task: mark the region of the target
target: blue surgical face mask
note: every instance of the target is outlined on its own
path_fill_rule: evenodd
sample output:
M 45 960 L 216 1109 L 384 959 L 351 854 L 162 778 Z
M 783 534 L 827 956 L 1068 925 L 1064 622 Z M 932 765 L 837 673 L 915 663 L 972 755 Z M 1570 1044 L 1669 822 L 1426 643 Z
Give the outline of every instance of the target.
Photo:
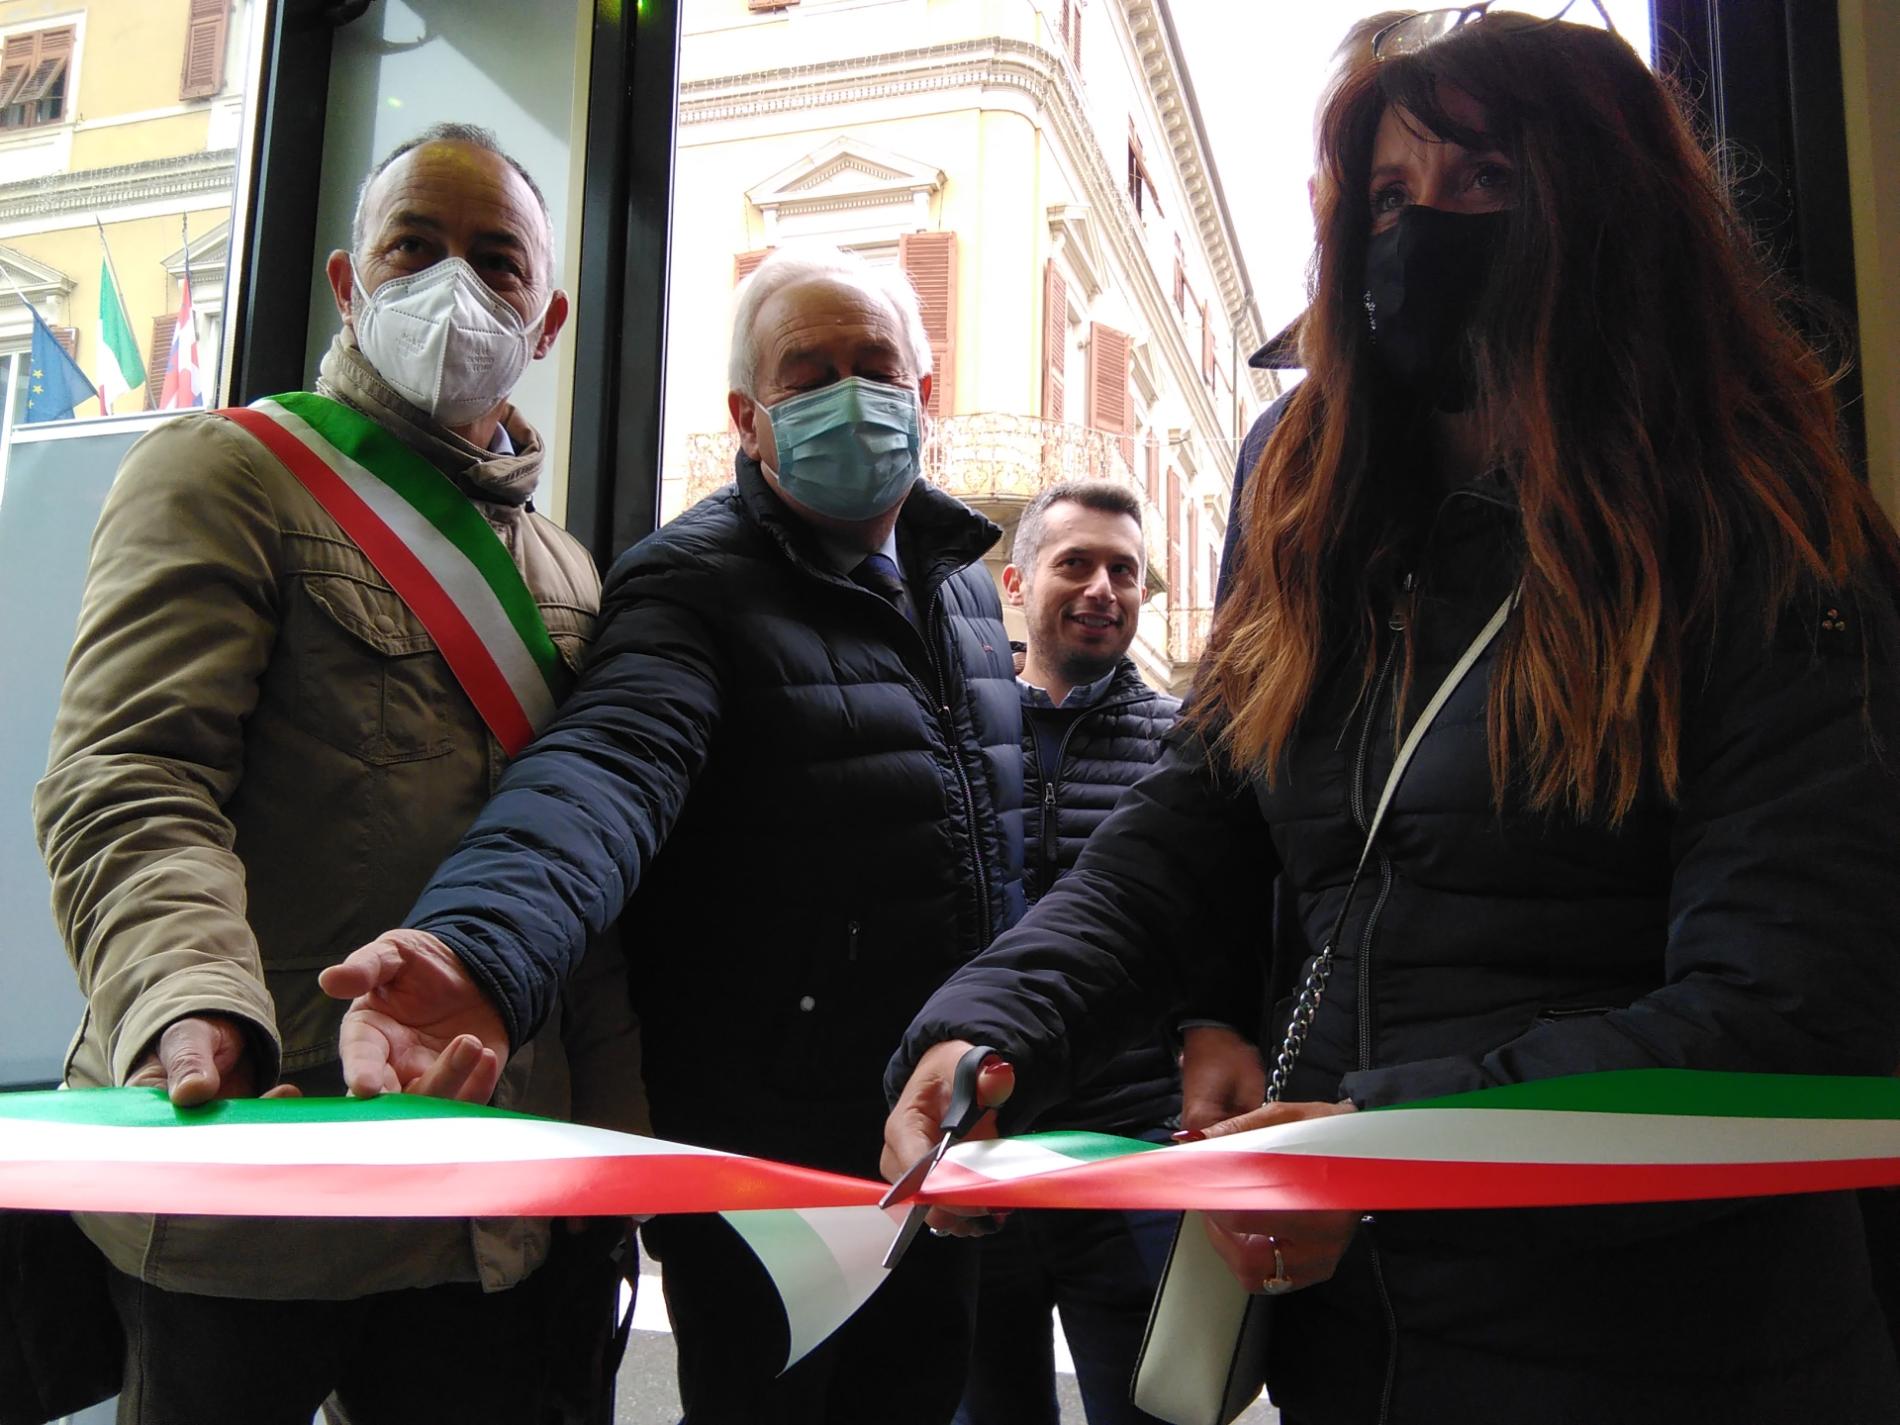
M 843 520 L 866 520 L 886 512 L 903 498 L 920 471 L 920 414 L 915 390 L 855 377 L 848 377 L 817 390 L 801 393 L 766 408 L 779 457 L 775 477 L 786 494 L 808 509 Z

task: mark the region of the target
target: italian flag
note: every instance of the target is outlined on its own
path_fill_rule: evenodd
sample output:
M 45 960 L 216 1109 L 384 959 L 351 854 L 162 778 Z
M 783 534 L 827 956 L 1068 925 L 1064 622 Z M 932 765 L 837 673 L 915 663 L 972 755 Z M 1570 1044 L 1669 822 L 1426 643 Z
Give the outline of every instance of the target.
M 136 337 L 108 258 L 102 256 L 99 319 L 100 369 L 98 379 L 100 400 L 104 414 L 110 414 L 116 399 L 146 382 L 146 374 Z

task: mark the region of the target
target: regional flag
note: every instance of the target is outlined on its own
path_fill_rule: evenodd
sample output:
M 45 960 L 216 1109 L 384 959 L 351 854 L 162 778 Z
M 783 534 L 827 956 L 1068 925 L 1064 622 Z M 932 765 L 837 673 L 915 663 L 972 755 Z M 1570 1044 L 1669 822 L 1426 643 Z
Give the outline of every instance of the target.
M 102 257 L 99 324 L 101 356 L 97 393 L 108 415 L 119 396 L 145 383 L 146 374 L 131 323 L 113 275 L 109 258 Z
M 158 409 L 167 410 L 203 406 L 203 385 L 189 280 L 188 276 L 181 279 L 181 302 L 173 331 L 168 361 Z
M 69 356 L 39 315 L 29 304 L 33 327 L 28 366 L 27 400 L 22 422 L 31 423 L 72 418 L 76 404 L 99 394 L 93 384 L 76 362 Z

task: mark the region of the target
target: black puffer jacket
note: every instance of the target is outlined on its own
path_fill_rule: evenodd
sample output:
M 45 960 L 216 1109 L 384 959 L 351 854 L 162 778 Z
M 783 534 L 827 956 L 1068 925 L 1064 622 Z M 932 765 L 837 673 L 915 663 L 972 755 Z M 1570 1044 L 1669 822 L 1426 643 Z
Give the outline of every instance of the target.
M 1025 737 L 1025 806 L 1027 815 L 1024 884 L 1031 905 L 1061 875 L 1074 866 L 1091 834 L 1111 813 L 1127 789 L 1151 768 L 1180 711 L 1181 700 L 1149 687 L 1130 658 L 1123 658 L 1099 700 L 1073 718 L 1064 735 L 1059 766 L 1050 774 L 1038 764 L 1034 737 Z
M 1152 768 L 1179 713 L 1180 700 L 1148 686 L 1132 661 L 1124 657 L 1097 703 L 1067 719 L 1057 765 L 1047 770 L 1040 765 L 1037 739 L 1025 728 L 1025 886 L 1031 904 L 1078 860 L 1090 835 L 1104 822 L 1130 787 Z M 1046 1126 L 1124 1133 L 1143 1133 L 1176 1118 L 1180 1109 L 1180 1078 L 1160 1025 L 1124 1050 L 1068 1102 L 1051 1108 L 1040 1121 Z M 1025 708 L 1025 723 L 1037 717 L 1037 709 Z
M 502 1003 L 515 1043 L 533 1031 L 592 930 L 620 917 L 643 1027 L 645 1073 L 656 1131 L 669 1137 L 875 1177 L 882 1114 L 877 1075 L 908 1019 L 947 975 L 1021 915 L 1021 705 L 994 585 L 979 560 L 1000 531 L 957 501 L 920 484 L 903 508 L 897 538 L 929 636 L 921 636 L 887 601 L 832 570 L 807 526 L 790 516 L 751 461 L 740 458 L 737 480 L 627 552 L 609 574 L 592 655 L 559 718 L 506 773 L 494 798 L 421 898 L 409 922 L 449 942 Z
M 1900 633 L 1892 608 L 1802 598 L 1776 625 L 1738 599 L 1685 679 L 1681 795 L 1673 805 L 1648 797 L 1616 828 L 1493 802 L 1486 738 L 1487 654 L 1424 737 L 1340 937 L 1339 961 L 1288 1098 L 1392 1104 L 1482 1086 L 1603 1069 L 1656 1066 L 1819 1074 L 1887 1074 L 1900 1060 L 1900 789 L 1891 750 L 1900 746 Z M 1303 1422 L 1681 1422 L 1890 1421 L 1900 1417 L 1900 1383 L 1871 1292 L 1857 1206 L 1848 1194 L 1672 1206 L 1526 1212 L 1388 1213 L 1358 1235 L 1334 1280 L 1278 1302 L 1270 1383 L 1282 1409 Z M 914 1025 L 886 1086 L 932 1041 L 963 1036 L 997 1044 L 1017 1061 L 1019 1114 L 1069 1091 L 1216 943 L 1175 933 L 1196 909 L 1266 926 L 1272 877 L 1282 871 L 1311 945 L 1321 944 L 1336 915 L 1396 745 L 1391 666 L 1363 699 L 1352 669 L 1323 680 L 1271 790 L 1183 736 L 1026 921 L 939 991 Z M 1489 492 L 1452 496 L 1438 513 L 1410 619 L 1417 660 L 1405 712 L 1406 725 L 1516 578 L 1516 513 Z M 1222 879 L 1220 852 L 1268 831 L 1256 876 Z

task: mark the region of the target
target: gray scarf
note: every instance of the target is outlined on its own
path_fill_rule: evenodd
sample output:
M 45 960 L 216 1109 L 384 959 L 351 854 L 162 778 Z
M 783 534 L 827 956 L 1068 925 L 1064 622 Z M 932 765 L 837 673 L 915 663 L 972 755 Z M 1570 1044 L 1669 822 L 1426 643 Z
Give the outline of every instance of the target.
M 540 436 L 511 404 L 504 407 L 501 420 L 516 451 L 504 455 L 483 449 L 440 425 L 426 412 L 409 403 L 382 379 L 346 330 L 338 332 L 321 361 L 316 388 L 318 393 L 344 403 L 376 421 L 452 478 L 472 499 L 504 507 L 521 507 L 530 499 L 539 480 L 544 451 Z

